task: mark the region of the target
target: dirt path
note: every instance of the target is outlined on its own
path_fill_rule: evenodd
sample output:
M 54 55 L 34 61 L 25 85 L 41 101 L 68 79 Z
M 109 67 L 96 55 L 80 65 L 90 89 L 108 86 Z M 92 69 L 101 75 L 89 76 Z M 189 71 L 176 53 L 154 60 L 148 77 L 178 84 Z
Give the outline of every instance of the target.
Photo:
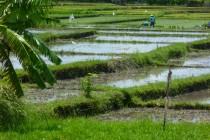
M 102 120 L 108 120 L 106 121 L 112 120 L 117 121 L 115 120 L 124 121 L 130 120 L 145 119 L 150 119 L 156 121 L 162 121 L 163 119 L 164 108 L 126 108 L 121 110 L 100 115 L 96 116 L 97 119 Z M 169 121 L 174 123 L 182 121 L 185 122 L 194 122 L 192 123 L 201 122 L 210 122 L 210 111 L 206 110 L 179 110 L 169 109 L 168 112 L 168 119 Z

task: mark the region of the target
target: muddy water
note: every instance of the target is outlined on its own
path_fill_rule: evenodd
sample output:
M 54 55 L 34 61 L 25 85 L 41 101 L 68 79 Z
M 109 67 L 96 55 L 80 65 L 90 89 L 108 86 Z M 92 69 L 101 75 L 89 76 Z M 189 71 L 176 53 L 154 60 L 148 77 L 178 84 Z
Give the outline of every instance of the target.
M 69 30 L 63 30 L 49 29 L 28 29 L 28 31 L 34 34 L 38 34 L 49 33 L 56 33 L 54 34 L 67 33 L 71 31 Z
M 126 88 L 130 87 L 146 85 L 146 84 L 160 82 L 165 82 L 167 78 L 168 70 L 169 69 L 163 68 L 163 70 L 159 73 L 158 74 L 156 73 L 150 72 L 152 73 L 147 73 L 145 77 L 144 78 L 140 77 L 137 76 L 139 75 L 133 76 L 136 78 L 132 78 L 116 81 L 111 82 L 107 85 L 122 88 Z M 172 79 L 180 79 L 190 77 L 194 77 L 199 76 L 205 74 L 209 74 L 210 72 L 210 68 L 175 68 L 173 69 L 172 70 Z M 155 72 L 155 69 L 154 70 Z
M 208 56 L 203 56 L 196 58 L 189 59 L 185 61 L 183 65 L 186 66 L 197 66 L 210 67 L 210 55 Z
M 171 98 L 171 101 L 180 102 L 195 102 L 203 104 L 210 104 L 210 89 L 205 89 L 207 90 L 196 91 L 182 95 L 181 95 L 174 97 Z
M 24 91 L 25 93 L 24 99 L 27 101 L 35 103 L 46 102 L 48 102 L 62 99 L 71 98 L 77 96 L 78 96 L 81 94 L 80 89 L 80 79 L 75 79 L 73 80 L 58 80 L 56 84 L 52 87 L 48 87 L 47 89 L 42 89 L 44 90 L 39 89 L 35 86 L 36 87 L 31 87 L 31 88 Z
M 142 44 L 124 43 L 91 43 L 87 42 L 75 43 L 69 42 L 71 43 L 58 45 L 53 45 L 51 48 L 51 50 L 55 51 L 72 52 L 79 53 L 83 53 L 102 54 L 107 54 L 111 53 L 116 54 L 120 54 L 125 53 L 123 54 L 132 53 L 143 52 L 147 52 L 151 51 L 160 47 L 165 47 L 169 45 L 169 44 L 154 43 Z
M 61 57 L 62 63 L 63 64 L 65 64 L 70 63 L 83 61 L 98 60 L 103 60 L 116 59 L 121 57 L 117 56 L 113 56 L 99 55 L 98 55 L 59 55 L 60 59 Z M 21 69 L 22 67 L 18 60 L 16 59 L 18 58 L 12 57 L 11 56 L 11 60 L 15 69 Z M 52 63 L 47 59 L 48 58 L 42 57 L 47 64 L 52 65 Z
M 121 36 L 115 36 L 109 35 L 111 36 L 100 35 L 102 36 L 98 36 L 97 35 L 96 40 L 103 41 L 136 41 L 149 42 L 168 43 L 184 43 L 196 41 L 204 39 L 206 39 L 206 37 L 172 37 L 168 36 L 164 37 L 155 37 L 139 36 L 127 36 L 129 35 Z
M 56 84 L 52 87 L 48 87 L 47 89 L 40 90 L 42 89 L 37 89 L 37 87 L 32 87 L 29 89 L 25 91 L 25 95 L 24 98 L 28 101 L 35 103 L 46 102 L 63 99 L 70 98 L 81 95 L 81 90 L 80 92 L 81 83 L 80 85 L 81 78 L 75 78 L 77 79 L 62 80 L 58 80 Z M 151 69 L 152 68 L 147 68 L 145 69 L 135 70 L 127 71 L 123 71 L 116 73 L 110 73 L 108 74 L 104 73 L 98 74 L 98 75 L 94 80 L 93 85 L 108 83 L 111 81 L 116 80 L 120 80 L 123 78 L 127 79 L 128 78 L 132 76 L 136 76 L 136 74 L 138 74 L 142 76 L 144 76 L 144 73 L 150 71 Z M 97 93 L 100 93 L 102 91 L 97 91 Z
M 160 108 L 126 108 L 118 111 L 114 111 L 106 114 L 98 115 L 96 118 L 100 120 L 115 121 L 121 121 L 138 120 L 149 119 L 155 121 L 162 121 L 163 119 L 164 113 L 164 109 Z M 194 123 L 201 122 L 210 122 L 210 111 L 206 110 L 179 110 L 169 109 L 168 112 L 167 117 L 168 121 L 173 122 L 171 123 L 184 122 L 190 122 Z
M 100 84 L 107 85 L 116 86 L 124 88 L 125 87 L 138 86 L 142 84 L 142 85 L 154 82 L 158 82 L 157 81 L 153 79 L 158 79 L 158 81 L 166 81 L 167 70 L 166 68 L 148 67 L 150 68 L 138 69 L 139 70 L 122 71 L 115 73 L 108 73 L 110 74 L 103 73 L 99 74 L 97 78 L 94 79 L 94 85 Z M 26 99 L 32 102 L 47 102 L 62 99 L 71 98 L 75 96 L 79 96 L 81 91 L 80 90 L 80 79 L 78 78 L 76 79 L 58 81 L 56 85 L 53 87 L 49 87 L 48 89 L 40 90 L 36 88 L 32 88 L 27 91 L 26 92 Z M 199 72 L 201 74 L 206 72 L 199 69 L 199 70 L 195 71 L 189 68 L 186 68 L 183 74 L 178 76 L 182 76 L 187 73 L 191 76 L 193 76 L 188 73 L 195 73 Z M 203 96 L 205 98 L 201 98 L 200 101 L 204 101 L 203 99 L 207 98 L 208 96 L 204 94 Z M 200 97 L 202 97 L 198 95 L 196 100 Z M 209 74 L 210 70 L 206 69 Z M 165 77 L 159 75 L 161 74 L 165 76 Z
M 114 33 L 118 34 L 116 33 L 129 34 L 139 34 L 148 35 L 146 34 L 150 35 L 154 34 L 155 35 L 199 35 L 203 36 L 202 35 L 206 36 L 210 34 L 209 33 L 203 32 L 174 32 L 158 31 L 132 31 L 126 30 L 128 31 L 124 30 L 101 30 L 97 32 L 102 33 L 110 33 L 110 34 Z

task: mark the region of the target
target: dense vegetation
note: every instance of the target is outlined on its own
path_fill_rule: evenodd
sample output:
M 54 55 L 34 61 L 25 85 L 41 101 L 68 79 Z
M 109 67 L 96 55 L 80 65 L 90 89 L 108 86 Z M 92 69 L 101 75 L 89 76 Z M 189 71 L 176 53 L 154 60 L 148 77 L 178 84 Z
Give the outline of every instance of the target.
M 209 0 L 72 0 L 70 1 L 81 2 L 106 2 L 110 3 L 121 4 L 123 5 L 127 3 L 138 3 L 142 4 L 146 3 L 150 5 L 179 5 L 196 6 L 202 6 L 206 5 L 207 7 Z M 66 1 L 66 0 L 62 0 L 64 1 Z M 61 0 L 59 0 L 61 1 L 63 1 Z
M 98 60 L 72 63 L 68 64 L 51 66 L 44 72 L 40 70 L 40 63 L 35 63 L 34 55 L 28 55 L 29 60 L 24 58 L 26 62 L 22 66 L 28 66 L 33 68 L 38 71 L 40 75 L 35 74 L 34 79 L 29 76 L 34 73 L 27 73 L 27 71 L 19 70 L 14 71 L 18 76 L 26 89 L 38 87 L 30 83 L 37 79 L 42 81 L 45 88 L 45 82 L 53 84 L 55 80 L 52 74 L 54 74 L 56 79 L 74 79 L 80 77 L 84 77 L 80 82 L 81 86 L 78 95 L 61 100 L 51 101 L 52 102 L 34 104 L 24 101 L 28 97 L 18 98 L 14 91 L 9 88 L 0 88 L 0 140 L 15 139 L 19 140 L 50 139 L 84 139 L 99 140 L 115 139 L 124 140 L 131 139 L 133 140 L 141 138 L 146 140 L 155 139 L 161 140 L 188 139 L 197 140 L 210 139 L 209 131 L 210 123 L 187 123 L 179 122 L 175 124 L 169 123 L 166 130 L 163 132 L 161 121 L 154 122 L 150 120 L 106 121 L 99 120 L 92 115 L 114 111 L 127 107 L 143 107 L 151 108 L 155 107 L 159 109 L 164 107 L 165 88 L 166 82 L 157 82 L 153 84 L 128 88 L 119 88 L 92 84 L 93 73 L 104 73 L 116 72 L 130 68 L 134 68 L 166 66 L 171 58 L 176 59 L 182 58 L 192 51 L 197 51 L 200 49 L 207 51 L 210 47 L 209 39 L 189 43 L 183 43 L 173 44 L 167 47 L 159 48 L 147 53 L 137 53 L 125 55 L 123 54 L 121 59 L 100 61 Z M 43 17 L 35 14 L 38 9 L 32 10 L 33 6 L 24 1 L 22 4 L 12 7 L 7 19 L 4 16 L 2 24 L 8 25 L 9 27 L 2 26 L 3 31 L 0 36 L 4 35 L 8 44 L 21 51 L 18 41 L 26 40 L 23 45 L 33 39 L 31 44 L 38 54 L 49 55 L 54 55 L 50 59 L 56 61 L 58 65 L 60 61 L 56 56 L 54 52 L 50 52 L 38 37 L 49 43 L 53 41 L 71 41 L 71 39 L 79 39 L 97 34 L 97 29 L 101 29 L 112 30 L 118 27 L 125 31 L 139 31 L 140 24 L 146 20 L 151 13 L 156 14 L 158 20 L 158 25 L 155 29 L 145 28 L 145 30 L 159 30 L 164 31 L 168 30 L 173 31 L 185 30 L 189 31 L 196 30 L 200 32 L 209 30 L 202 25 L 208 22 L 210 9 L 204 7 L 164 6 L 141 6 L 142 2 L 155 5 L 180 5 L 197 6 L 202 5 L 207 1 L 193 0 L 137 0 L 107 1 L 100 0 L 94 1 L 99 3 L 89 3 L 95 0 L 78 0 L 87 3 L 80 3 L 76 0 L 70 3 L 66 0 L 58 4 L 50 10 L 51 14 L 45 17 L 45 10 L 37 11 L 43 13 Z M 172 82 L 170 96 L 182 95 L 190 92 L 210 88 L 210 74 L 200 76 L 174 80 Z M 45 33 L 34 36 L 24 31 L 26 27 L 54 27 L 54 25 L 49 25 L 38 21 L 29 22 L 44 17 L 49 21 L 51 17 L 60 20 L 60 23 L 56 23 L 56 28 L 54 33 Z M 176 109 L 191 109 L 210 110 L 210 105 L 192 102 L 173 102 L 169 104 L 169 108 Z M 73 27 L 89 27 L 97 27 L 93 29 L 82 29 L 74 30 Z M 8 32 L 12 33 L 14 41 L 9 42 Z M 123 6 L 107 3 L 101 3 L 99 2 L 109 2 L 121 4 L 130 4 Z M 75 20 L 69 21 L 69 15 L 75 14 Z M 152 37 L 165 36 L 167 35 L 146 35 Z M 9 85 L 1 80 L 0 85 Z M 65 32 L 59 33 L 55 33 L 60 30 L 65 30 Z M 42 46 L 37 46 L 36 41 L 40 42 Z M 184 35 L 172 35 L 171 36 L 181 37 Z M 51 92 L 54 88 L 50 86 L 49 91 Z M 59 89 L 63 89 L 63 85 L 59 85 Z M 38 98 L 42 98 L 41 96 L 34 94 Z M 28 0 L 29 3 L 37 0 Z M 21 15 L 20 19 L 13 18 L 19 16 Z M 51 77 L 52 82 L 46 79 Z M 14 0 L 10 0 L 14 2 L 22 2 Z M 62 95 L 64 91 L 57 93 Z M 112 15 L 115 10 L 116 16 Z M 1 55 L 0 59 L 6 58 Z M 129 3 L 140 3 L 135 5 Z M 24 55 L 18 53 L 22 58 Z M 26 15 L 29 10 L 29 17 Z M 6 75 L 1 73 L 1 77 Z M 119 35 L 127 35 L 125 34 L 116 34 Z M 204 35 L 196 35 L 201 37 Z M 196 28 L 197 24 L 200 27 Z M 186 36 L 191 38 L 191 35 Z

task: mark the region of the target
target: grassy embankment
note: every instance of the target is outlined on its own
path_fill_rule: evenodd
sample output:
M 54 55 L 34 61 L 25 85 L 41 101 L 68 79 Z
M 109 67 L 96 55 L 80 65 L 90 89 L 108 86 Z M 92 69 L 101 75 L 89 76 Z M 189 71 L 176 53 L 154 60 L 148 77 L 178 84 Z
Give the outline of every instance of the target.
M 208 22 L 210 9 L 207 7 L 195 7 L 173 6 L 142 6 L 137 4 L 133 5 L 132 4 L 125 6 L 121 6 L 112 4 L 102 3 L 66 3 L 62 6 L 56 5 L 51 11 L 51 16 L 61 20 L 61 24 L 67 26 L 74 26 L 78 27 L 82 25 L 88 26 L 89 25 L 93 25 L 96 27 L 109 27 L 113 26 L 118 27 L 126 27 L 133 28 L 140 27 L 143 22 L 147 20 L 150 15 L 153 14 L 157 17 L 157 25 L 156 29 L 161 29 L 165 30 L 169 29 L 182 30 L 186 30 L 191 29 L 195 30 L 206 29 L 199 26 L 209 23 Z M 69 22 L 69 17 L 73 13 L 75 16 L 76 20 Z M 113 11 L 116 14 L 113 17 Z
M 43 39 L 41 40 L 47 42 L 51 42 L 61 39 L 59 40 L 72 39 L 78 39 L 92 36 L 96 34 L 96 31 L 94 30 L 89 30 L 85 29 L 81 30 L 63 30 L 63 32 L 61 31 L 60 33 L 59 30 L 57 32 L 53 33 L 54 32 L 50 33 L 50 31 L 45 33 L 37 34 L 37 36 L 41 39 Z M 61 28 L 60 30 L 62 30 Z

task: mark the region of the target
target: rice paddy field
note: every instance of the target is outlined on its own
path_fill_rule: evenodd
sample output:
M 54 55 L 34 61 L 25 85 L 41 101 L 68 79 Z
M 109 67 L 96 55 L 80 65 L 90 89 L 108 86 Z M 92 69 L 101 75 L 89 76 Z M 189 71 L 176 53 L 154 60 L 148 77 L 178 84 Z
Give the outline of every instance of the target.
M 210 21 L 210 7 L 160 6 L 151 6 L 135 4 L 130 4 L 123 6 L 106 3 L 93 3 L 59 2 L 50 11 L 50 17 L 55 18 L 58 22 L 47 25 L 42 25 L 38 28 L 32 28 L 27 30 L 35 35 L 45 41 L 49 48 L 58 54 L 62 61 L 62 65 L 54 65 L 42 55 L 43 58 L 57 78 L 57 83 L 53 86 L 49 86 L 45 89 L 40 89 L 28 78 L 28 74 L 22 70 L 22 67 L 14 55 L 11 55 L 11 59 L 21 81 L 25 94 L 21 99 L 24 104 L 27 118 L 23 124 L 17 127 L 7 131 L 0 131 L 0 140 L 84 140 L 88 139 L 93 140 L 171 140 L 206 140 L 210 139 L 210 89 L 210 46 L 208 22 Z M 164 101 L 169 65 L 172 72 L 172 78 L 169 95 L 169 105 L 166 129 L 162 127 L 163 123 L 164 109 L 165 99 Z M 91 73 L 95 75 L 90 78 L 91 90 L 91 97 L 87 98 L 81 84 Z M 154 28 L 144 25 L 148 20 L 151 14 L 156 16 L 156 25 Z M 1 80 L 1 84 L 5 83 Z

